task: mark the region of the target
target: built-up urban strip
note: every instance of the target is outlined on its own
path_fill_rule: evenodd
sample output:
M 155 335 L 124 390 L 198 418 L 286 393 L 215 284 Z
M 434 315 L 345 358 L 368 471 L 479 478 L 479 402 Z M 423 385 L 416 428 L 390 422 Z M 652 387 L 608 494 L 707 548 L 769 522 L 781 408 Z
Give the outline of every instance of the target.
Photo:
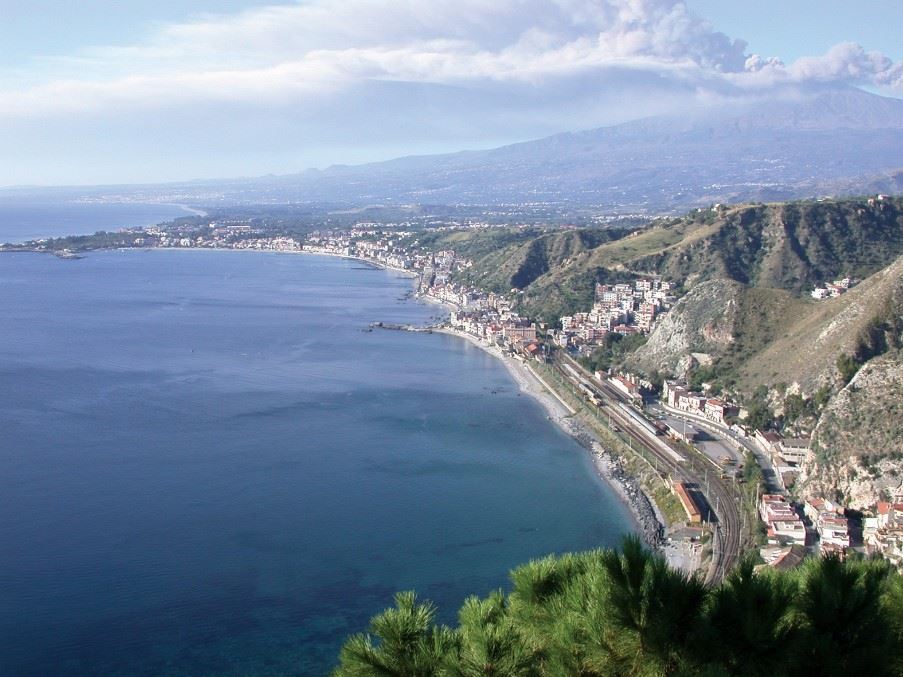
M 364 233 L 355 230 L 345 236 L 315 235 L 303 246 L 308 251 L 359 257 L 392 268 L 419 274 L 418 294 L 453 306 L 449 319 L 451 326 L 487 343 L 502 346 L 524 359 L 546 360 L 547 351 L 539 337 L 566 349 L 589 350 L 601 343 L 608 334 L 646 334 L 652 331 L 656 320 L 670 309 L 675 300 L 671 284 L 658 278 L 638 279 L 631 284 L 597 285 L 593 308 L 560 318 L 560 328 L 546 327 L 521 316 L 514 309 L 516 299 L 454 282 L 454 274 L 469 267 L 471 263 L 450 251 L 413 253 L 406 245 L 409 234 L 369 232 L 370 240 L 355 240 Z M 851 547 L 850 530 L 844 507 L 826 499 L 811 499 L 800 505 L 791 504 L 784 495 L 765 494 L 759 501 L 759 515 L 764 526 L 767 545 L 759 551 L 766 564 L 780 568 L 795 566 L 810 549 L 844 556 Z M 665 381 L 660 398 L 672 409 L 739 433 L 758 446 L 774 465 L 778 478 L 789 479 L 799 468 L 809 451 L 808 438 L 786 438 L 773 431 L 752 430 L 742 425 L 747 412 L 736 403 L 691 390 L 685 383 Z M 875 516 L 864 518 L 864 547 L 867 552 L 880 552 L 899 566 L 903 566 L 903 484 L 891 502 L 877 504 Z M 633 401 L 641 403 L 649 383 L 631 373 L 607 374 L 596 372 L 596 378 L 612 384 Z M 696 430 L 685 425 L 666 431 L 673 437 L 692 444 Z M 689 521 L 698 513 L 689 502 L 684 503 Z
M 123 231 L 124 239 L 111 246 L 227 249 L 288 252 L 305 252 L 358 258 L 384 267 L 414 274 L 418 279 L 417 295 L 451 305 L 449 325 L 482 341 L 505 348 L 521 359 L 546 360 L 548 343 L 588 355 L 610 335 L 648 334 L 676 300 L 670 283 L 658 278 L 639 279 L 630 284 L 597 285 L 592 308 L 560 318 L 560 328 L 539 324 L 518 314 L 514 295 L 493 294 L 455 281 L 455 275 L 472 265 L 452 250 L 428 251 L 417 246 L 417 231 L 404 229 L 403 225 L 360 224 L 350 230 L 313 232 L 303 240 L 289 236 L 274 236 L 249 224 L 211 222 L 205 225 L 173 225 Z M 764 494 L 759 500 L 759 512 L 769 544 L 759 552 L 766 564 L 782 568 L 793 567 L 812 546 L 824 553 L 845 554 L 852 545 L 845 507 L 825 499 L 812 499 L 801 505 L 791 504 L 783 494 Z M 661 395 L 662 405 L 686 417 L 730 431 L 750 441 L 771 461 L 783 489 L 791 482 L 810 450 L 807 438 L 785 438 L 775 431 L 752 430 L 744 425 L 746 411 L 739 404 L 693 390 L 685 383 L 665 380 Z M 903 568 L 903 483 L 887 502 L 881 502 L 862 521 L 863 547 L 868 553 L 877 552 Z M 640 406 L 651 393 L 652 384 L 631 373 L 596 373 L 596 379 L 607 381 Z M 676 426 L 659 424 L 668 435 L 684 443 L 695 443 L 698 432 L 691 424 Z M 811 296 L 821 298 L 840 295 L 856 282 L 846 277 L 816 289 Z M 699 521 L 700 511 L 682 486 L 672 488 L 686 511 L 688 521 Z
M 551 328 L 517 315 L 513 297 L 486 292 L 454 281 L 454 274 L 469 267 L 470 262 L 457 256 L 454 251 L 416 252 L 406 246 L 410 234 L 381 235 L 378 231 L 366 231 L 369 240 L 358 240 L 364 231 L 353 231 L 345 235 L 313 235 L 304 246 L 304 250 L 358 257 L 392 268 L 419 274 L 418 294 L 451 305 L 449 325 L 487 343 L 502 346 L 523 359 L 546 360 L 547 351 L 539 337 L 569 350 L 590 352 L 611 333 L 626 335 L 651 333 L 657 319 L 669 311 L 675 300 L 672 284 L 659 278 L 639 279 L 630 284 L 597 285 L 593 308 L 560 318 L 560 328 Z M 850 527 L 843 506 L 823 498 L 811 499 L 801 504 L 792 504 L 784 494 L 766 494 L 760 497 L 759 512 L 767 543 L 759 552 L 766 564 L 780 569 L 795 566 L 811 550 L 843 556 L 851 549 Z M 774 431 L 753 430 L 743 425 L 747 411 L 734 402 L 692 390 L 687 384 L 667 379 L 662 387 L 661 402 L 672 410 L 731 431 L 754 443 L 770 460 L 783 487 L 790 484 L 810 450 L 809 438 L 786 438 Z M 891 502 L 877 504 L 874 516 L 864 518 L 863 545 L 866 552 L 877 552 L 903 567 L 903 483 Z M 596 372 L 596 378 L 614 385 L 630 400 L 641 404 L 651 384 L 630 373 L 607 374 Z M 665 426 L 667 434 L 686 443 L 693 443 L 698 433 L 692 426 Z M 700 514 L 689 499 L 681 501 L 691 522 Z M 837 289 L 848 288 L 853 282 L 845 279 L 837 282 Z M 682 487 L 676 486 L 673 491 L 680 499 Z

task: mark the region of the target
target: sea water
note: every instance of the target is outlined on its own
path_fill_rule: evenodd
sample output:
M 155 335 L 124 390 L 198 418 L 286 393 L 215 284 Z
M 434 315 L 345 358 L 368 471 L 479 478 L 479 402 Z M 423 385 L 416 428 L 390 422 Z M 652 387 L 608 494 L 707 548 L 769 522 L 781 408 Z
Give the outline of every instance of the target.
M 36 197 L 11 197 L 0 194 L 0 243 L 17 243 L 44 238 L 91 234 L 101 230 L 112 231 L 127 227 L 154 225 L 163 221 L 192 215 L 195 211 L 178 205 L 130 203 L 106 203 L 41 199 Z
M 442 310 L 407 299 L 412 279 L 350 260 L 302 255 L 197 251 L 111 251 L 72 261 L 39 254 L 0 254 L 0 674 L 327 674 L 345 636 L 365 629 L 369 618 L 390 604 L 394 591 L 412 589 L 440 605 L 440 619 L 448 623 L 465 597 L 506 586 L 510 567 L 548 553 L 615 545 L 633 521 L 611 490 L 597 480 L 586 452 L 555 427 L 535 400 L 521 394 L 501 363 L 466 341 L 445 335 L 367 329 L 370 322 L 426 323 Z

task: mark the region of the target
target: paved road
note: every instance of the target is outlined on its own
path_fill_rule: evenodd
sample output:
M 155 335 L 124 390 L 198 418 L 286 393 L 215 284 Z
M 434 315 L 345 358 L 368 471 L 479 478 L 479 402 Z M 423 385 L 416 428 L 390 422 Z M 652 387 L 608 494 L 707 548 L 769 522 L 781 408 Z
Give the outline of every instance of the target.
M 771 460 L 758 446 L 754 441 L 740 435 L 727 427 L 700 416 L 675 410 L 659 402 L 656 407 L 681 420 L 686 420 L 695 426 L 718 436 L 739 448 L 751 453 L 756 460 L 763 474 L 763 479 L 767 493 L 786 494 L 781 482 L 777 479 L 777 472 Z
M 617 390 L 607 383 L 601 383 L 573 359 L 559 352 L 556 364 L 562 375 L 579 389 L 579 381 L 562 366 L 568 365 L 581 376 L 584 387 L 590 387 L 595 393 L 613 424 L 618 424 L 631 446 L 638 445 L 647 456 L 651 456 L 656 468 L 671 475 L 672 479 L 694 485 L 708 506 L 713 528 L 713 557 L 705 579 L 706 583 L 713 584 L 720 582 L 738 560 L 742 543 L 740 507 L 740 494 L 733 482 L 720 480 L 721 467 L 702 453 L 679 451 L 684 458 L 683 462 L 676 461 L 673 454 L 662 449 L 663 441 L 653 435 L 631 417 L 621 411 L 616 405 L 626 402 L 626 398 Z

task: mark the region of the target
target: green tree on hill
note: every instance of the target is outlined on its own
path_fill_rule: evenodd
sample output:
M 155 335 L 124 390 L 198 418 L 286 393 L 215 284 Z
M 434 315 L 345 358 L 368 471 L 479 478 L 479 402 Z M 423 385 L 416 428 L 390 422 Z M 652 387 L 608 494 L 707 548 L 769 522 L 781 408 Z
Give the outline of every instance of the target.
M 627 538 L 620 551 L 600 551 L 540 559 L 513 570 L 511 593 L 496 592 L 483 599 L 469 597 L 460 611 L 456 629 L 436 625 L 434 606 L 418 602 L 414 593 L 399 593 L 395 607 L 374 617 L 368 634 L 355 635 L 343 646 L 335 677 L 394 676 L 514 677 L 700 675 L 845 675 L 893 676 L 903 674 L 903 583 L 900 576 L 883 561 L 842 561 L 833 557 L 811 560 L 797 571 L 754 573 L 751 561 L 743 561 L 721 585 L 707 590 L 700 580 L 669 568 L 661 556 L 645 550 L 636 538 Z

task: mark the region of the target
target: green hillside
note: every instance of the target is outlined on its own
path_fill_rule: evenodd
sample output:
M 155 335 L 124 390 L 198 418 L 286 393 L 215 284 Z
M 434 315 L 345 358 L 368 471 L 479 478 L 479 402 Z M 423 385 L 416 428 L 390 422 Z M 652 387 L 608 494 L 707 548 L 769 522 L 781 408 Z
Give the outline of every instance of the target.
M 708 279 L 724 277 L 755 286 L 777 288 L 799 293 L 810 289 L 814 284 L 846 275 L 862 279 L 878 271 L 903 253 L 903 202 L 899 198 L 880 201 L 849 200 L 742 206 L 723 211 L 717 218 L 714 231 L 704 237 L 687 239 L 666 251 L 635 261 L 634 265 L 642 269 L 655 270 L 672 279 Z
M 862 279 L 889 265 L 903 253 L 903 197 L 878 201 L 865 198 L 739 206 L 697 211 L 682 218 L 659 220 L 640 230 L 598 228 L 561 231 L 527 229 L 459 231 L 434 235 L 423 245 L 433 248 L 451 247 L 474 261 L 462 279 L 494 291 L 520 290 L 523 311 L 548 321 L 591 305 L 595 282 L 619 282 L 639 275 L 660 274 L 686 289 L 703 280 L 726 279 L 761 288 L 782 290 L 802 296 L 815 284 L 847 275 Z

